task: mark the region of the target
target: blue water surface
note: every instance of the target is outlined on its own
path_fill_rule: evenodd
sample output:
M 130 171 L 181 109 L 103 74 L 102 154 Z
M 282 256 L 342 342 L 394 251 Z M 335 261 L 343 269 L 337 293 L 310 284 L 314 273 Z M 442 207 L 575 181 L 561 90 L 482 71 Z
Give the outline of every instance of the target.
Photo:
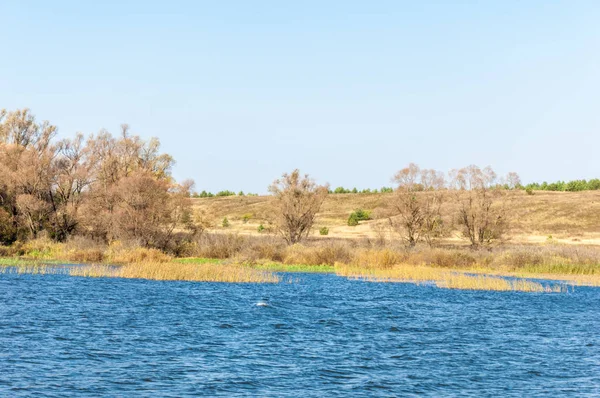
M 150 397 L 221 396 L 302 397 L 329 396 L 600 396 L 600 289 L 579 287 L 569 294 L 545 294 L 459 291 L 407 284 L 352 281 L 332 275 L 287 274 L 295 283 L 265 284 L 233 284 L 78 278 L 61 275 L 29 275 L 1 274 L 0 279 L 0 396 L 146 396 Z

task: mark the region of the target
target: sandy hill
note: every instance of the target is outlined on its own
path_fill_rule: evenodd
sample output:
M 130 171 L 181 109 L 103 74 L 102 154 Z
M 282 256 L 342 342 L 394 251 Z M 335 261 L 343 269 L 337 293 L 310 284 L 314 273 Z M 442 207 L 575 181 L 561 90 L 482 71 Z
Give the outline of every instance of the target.
M 517 192 L 511 206 L 513 218 L 512 223 L 511 238 L 513 242 L 524 243 L 543 243 L 551 239 L 556 242 L 578 244 L 600 244 L 600 191 L 572 192 L 554 192 L 536 191 L 534 195 L 528 195 L 524 192 Z M 375 214 L 393 194 L 330 194 L 324 203 L 316 221 L 314 234 L 318 236 L 318 227 L 327 226 L 330 231 L 328 237 L 343 238 L 373 238 L 382 232 L 377 226 L 382 220 L 365 221 L 355 227 L 348 227 L 347 222 L 349 214 L 357 208 L 371 211 Z M 258 234 L 257 227 L 266 220 L 272 196 L 232 196 L 213 198 L 193 199 L 194 206 L 205 212 L 212 221 L 213 230 L 237 232 L 247 234 Z M 224 229 L 221 225 L 223 217 L 228 217 L 231 226 Z M 251 218 L 244 223 L 244 215 Z

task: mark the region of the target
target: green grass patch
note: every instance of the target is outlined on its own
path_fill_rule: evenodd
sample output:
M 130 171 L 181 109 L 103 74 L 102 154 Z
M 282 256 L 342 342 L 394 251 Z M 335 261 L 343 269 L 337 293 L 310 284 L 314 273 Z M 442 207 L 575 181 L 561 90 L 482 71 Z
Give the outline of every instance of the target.
M 309 273 L 335 273 L 334 267 L 329 265 L 312 265 L 298 264 L 290 265 L 279 263 L 265 263 L 267 264 L 253 265 L 252 267 L 257 269 L 274 272 L 286 272 Z
M 32 266 L 52 264 L 63 264 L 64 262 L 53 260 L 47 260 L 41 261 L 37 259 L 29 259 L 17 257 L 0 257 L 0 266 L 8 267 L 21 266 Z
M 334 273 L 335 271 L 333 266 L 325 265 L 309 265 L 303 264 L 295 265 L 297 264 L 291 265 L 273 262 L 261 264 L 248 264 L 247 266 L 255 269 L 274 272 L 287 272 L 310 273 Z M 173 262 L 183 264 L 224 264 L 224 260 L 220 259 L 206 258 L 181 258 L 177 259 L 174 259 Z

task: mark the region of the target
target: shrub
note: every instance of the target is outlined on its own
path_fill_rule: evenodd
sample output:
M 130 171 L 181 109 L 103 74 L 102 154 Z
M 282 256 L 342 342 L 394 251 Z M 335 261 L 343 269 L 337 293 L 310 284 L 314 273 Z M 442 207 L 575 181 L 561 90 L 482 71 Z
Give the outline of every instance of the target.
M 534 192 L 532 188 L 531 187 L 527 187 L 525 190 L 527 195 L 534 195 Z
M 329 234 L 329 230 L 328 227 L 321 227 L 319 231 L 320 235 L 324 236 Z
M 370 211 L 366 211 L 361 209 L 358 209 L 351 213 L 348 219 L 348 225 L 350 226 L 354 226 L 358 225 L 360 221 L 364 221 L 372 219 L 370 217 L 371 213 Z
M 200 257 L 223 259 L 230 258 L 241 252 L 247 243 L 247 239 L 239 235 L 228 233 L 206 233 L 201 235 L 197 242 L 197 247 L 198 247 L 196 255 Z
M 264 231 L 265 230 L 265 226 L 264 228 L 263 224 L 260 224 L 257 229 L 258 232 L 260 233 Z
M 222 226 L 225 228 L 229 227 L 230 225 L 229 221 L 228 221 L 227 217 L 224 217 L 222 222 Z
M 236 195 L 236 193 L 232 191 L 226 190 L 222 190 L 224 191 L 219 191 L 215 196 L 219 197 L 234 196 Z
M 242 220 L 244 224 L 248 223 L 248 222 L 252 217 L 253 215 L 251 213 L 247 213 L 242 216 Z
M 366 211 L 362 209 L 358 209 L 353 213 L 355 213 L 359 221 L 364 221 L 372 219 L 370 217 L 371 213 L 370 211 Z

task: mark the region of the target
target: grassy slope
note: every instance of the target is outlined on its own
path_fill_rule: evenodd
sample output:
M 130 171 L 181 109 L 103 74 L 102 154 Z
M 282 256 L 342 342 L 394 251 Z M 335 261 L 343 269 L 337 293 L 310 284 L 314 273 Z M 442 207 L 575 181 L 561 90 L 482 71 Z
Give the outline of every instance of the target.
M 532 196 L 519 191 L 511 206 L 514 210 L 513 229 L 511 233 L 512 241 L 516 243 L 544 243 L 550 235 L 556 241 L 562 243 L 600 244 L 600 191 L 575 192 L 547 192 L 539 191 Z M 252 234 L 257 234 L 257 226 L 265 220 L 271 198 L 267 196 L 260 197 L 229 197 L 194 199 L 195 206 L 206 211 L 214 220 L 214 230 L 228 231 Z M 327 198 L 318 217 L 314 227 L 328 226 L 330 230 L 329 238 L 375 238 L 377 234 L 372 227 L 375 221 L 362 222 L 358 227 L 348 227 L 346 223 L 349 213 L 356 209 L 377 210 L 391 194 L 332 194 Z M 226 216 L 232 225 L 226 229 L 220 227 L 222 218 Z M 241 221 L 244 214 L 252 214 L 253 218 L 246 225 Z

